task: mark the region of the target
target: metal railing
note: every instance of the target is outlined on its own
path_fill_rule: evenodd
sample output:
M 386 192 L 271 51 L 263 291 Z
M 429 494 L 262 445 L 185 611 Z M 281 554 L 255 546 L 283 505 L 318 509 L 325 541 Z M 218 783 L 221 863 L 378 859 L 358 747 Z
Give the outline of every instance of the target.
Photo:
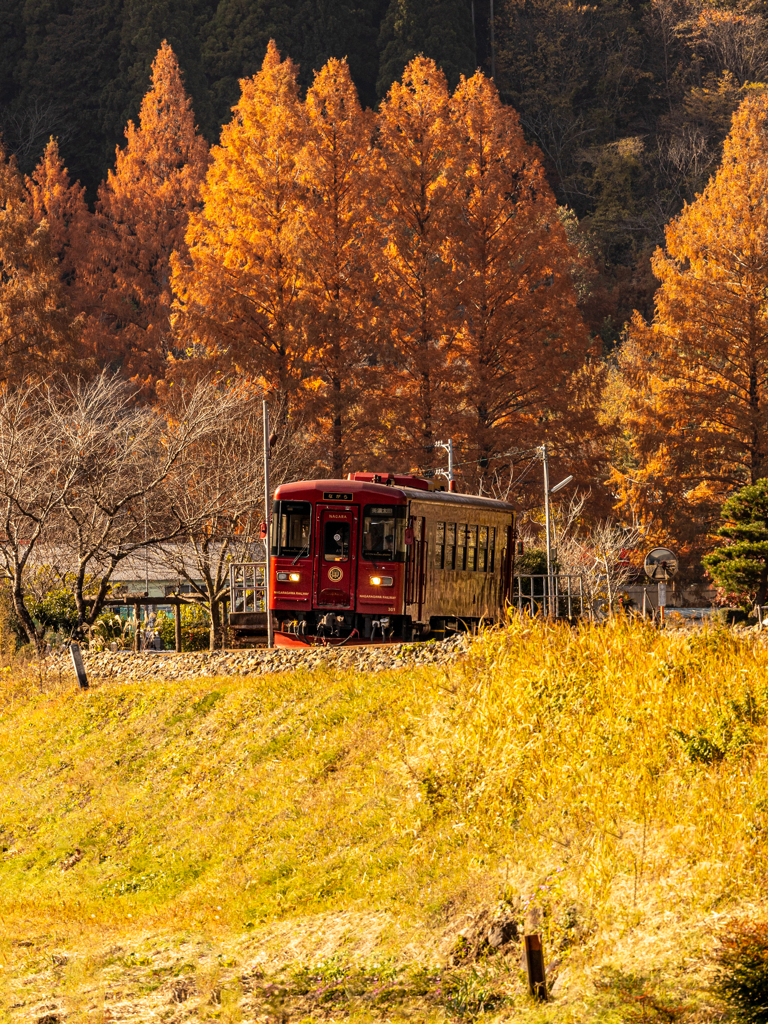
M 550 577 L 545 574 L 519 574 L 514 576 L 514 584 L 512 602 L 519 612 L 527 611 L 530 616 L 551 614 L 553 618 L 577 618 L 589 613 L 589 603 L 584 594 L 584 581 L 582 576 L 554 574 Z
M 230 613 L 253 612 L 266 612 L 267 579 L 266 575 L 267 569 L 266 561 L 249 563 L 235 563 L 230 566 Z

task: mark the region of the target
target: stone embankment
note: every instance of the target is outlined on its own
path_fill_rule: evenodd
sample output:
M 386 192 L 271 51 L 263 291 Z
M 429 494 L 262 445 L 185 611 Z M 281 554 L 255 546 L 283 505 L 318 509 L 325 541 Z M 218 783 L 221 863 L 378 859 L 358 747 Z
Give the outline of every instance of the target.
M 111 651 L 96 652 L 82 651 L 88 680 L 126 682 L 147 679 L 173 680 L 205 677 L 258 675 L 314 668 L 333 664 L 344 670 L 376 672 L 423 665 L 444 665 L 454 660 L 467 650 L 468 637 L 457 635 L 444 641 L 437 642 L 348 647 L 315 647 L 307 649 L 260 649 L 190 653 Z M 69 652 L 49 657 L 48 670 L 70 673 L 72 669 Z

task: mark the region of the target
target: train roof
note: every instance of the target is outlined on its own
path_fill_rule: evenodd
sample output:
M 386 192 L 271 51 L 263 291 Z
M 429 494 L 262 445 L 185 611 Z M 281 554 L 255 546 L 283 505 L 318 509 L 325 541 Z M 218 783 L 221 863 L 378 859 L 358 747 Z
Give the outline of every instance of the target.
M 381 484 L 365 481 L 342 479 L 323 479 L 317 480 L 300 481 L 279 485 L 274 496 L 280 500 L 306 500 L 309 491 L 321 495 L 327 493 L 352 495 L 351 501 L 358 500 L 367 494 L 375 501 L 379 500 L 397 504 L 405 500 L 416 500 L 426 503 L 457 507 L 471 507 L 511 514 L 515 512 L 514 506 L 507 502 L 492 498 L 439 490 L 423 490 L 419 488 Z

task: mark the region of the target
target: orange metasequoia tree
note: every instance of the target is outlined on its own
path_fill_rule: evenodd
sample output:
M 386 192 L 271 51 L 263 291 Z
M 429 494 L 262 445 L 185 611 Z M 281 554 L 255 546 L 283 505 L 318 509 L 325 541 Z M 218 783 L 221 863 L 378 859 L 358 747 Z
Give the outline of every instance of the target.
M 374 332 L 373 309 L 374 285 L 368 256 L 373 239 L 368 211 L 372 129 L 371 120 L 362 110 L 346 62 L 332 58 L 318 74 L 306 97 L 306 143 L 300 159 L 299 181 L 303 187 L 301 206 L 300 260 L 303 271 L 306 311 L 306 335 L 313 362 L 312 375 L 318 383 L 306 411 L 318 428 L 317 439 L 325 462 L 334 477 L 341 477 L 347 469 L 352 449 L 362 444 L 367 398 L 371 392 L 371 374 L 366 365 Z
M 83 328 L 88 325 L 94 312 L 89 306 L 91 295 L 87 282 L 87 269 L 91 256 L 93 216 L 86 205 L 85 190 L 78 182 L 72 183 L 60 155 L 57 141 L 51 138 L 31 178 L 26 177 L 26 188 L 31 200 L 32 214 L 37 224 L 47 223 L 50 250 L 58 269 L 58 277 L 72 314 L 78 317 Z M 88 371 L 86 360 L 88 353 L 85 346 L 81 346 L 79 368 Z
M 453 402 L 453 360 L 456 336 L 461 322 L 457 277 L 451 266 L 448 239 L 456 231 L 454 194 L 456 179 L 453 162 L 457 139 L 449 109 L 450 97 L 444 76 L 432 60 L 417 56 L 406 68 L 401 82 L 393 84 L 377 118 L 380 169 L 371 192 L 371 214 L 379 233 L 379 243 L 372 249 L 380 307 L 378 313 L 388 340 L 392 389 L 387 397 L 386 448 L 416 453 L 414 459 L 424 467 L 435 465 L 433 447 Z
M 32 375 L 70 368 L 76 353 L 77 327 L 63 297 L 57 264 L 51 253 L 50 233 L 47 221 L 37 221 L 32 203 L 13 159 L 8 160 L 0 144 L 0 381 L 14 382 Z
M 705 536 L 715 522 L 720 504 L 729 493 L 768 475 L 768 96 L 764 93 L 745 100 L 733 118 L 721 165 L 703 193 L 666 228 L 666 247 L 653 254 L 653 271 L 660 281 L 654 319 L 649 325 L 636 313 L 621 365 L 632 392 L 625 420 L 632 436 L 634 465 L 616 473 L 621 505 L 631 508 L 657 536 L 685 539 Z
M 174 286 L 178 299 L 175 329 L 183 342 L 203 345 L 212 358 L 220 357 L 263 379 L 285 399 L 295 395 L 305 369 L 307 355 L 303 332 L 303 309 L 297 243 L 302 191 L 297 178 L 297 161 L 304 142 L 304 118 L 297 91 L 296 68 L 288 58 L 284 62 L 271 41 L 260 73 L 241 81 L 241 96 L 230 123 L 223 128 L 220 145 L 212 150 L 212 162 L 202 189 L 203 209 L 191 215 L 186 239 L 190 258 L 174 258 Z
M 511 448 L 539 443 L 547 437 L 565 443 L 568 434 L 582 435 L 593 422 L 588 410 L 595 409 L 580 374 L 591 344 L 577 306 L 577 297 L 569 271 L 574 259 L 536 151 L 525 142 L 516 112 L 501 104 L 494 84 L 479 72 L 469 80 L 462 79 L 451 100 L 451 113 L 457 134 L 454 155 L 458 180 L 452 197 L 457 208 L 449 243 L 464 315 L 455 348 L 461 370 L 460 395 L 453 430 L 468 463 L 478 459 L 479 470 L 464 475 L 479 478 L 496 464 L 493 459 Z
M 57 141 L 51 138 L 31 178 L 26 177 L 26 188 L 31 198 L 33 215 L 37 223 L 47 222 L 51 253 L 58 262 L 62 282 L 66 287 L 74 307 L 81 311 L 83 307 L 76 297 L 76 283 L 80 280 L 88 249 L 88 237 L 91 217 L 86 204 L 84 187 L 78 183 L 72 183 L 60 154 Z
M 196 132 L 191 102 L 185 91 L 176 58 L 169 44 L 164 41 L 152 65 L 152 85 L 142 102 L 138 127 L 130 121 L 126 130 L 126 147 L 116 151 L 116 165 L 99 191 L 89 273 L 90 305 L 94 312 L 89 331 L 99 363 L 119 363 L 125 373 L 143 383 L 162 377 L 172 344 L 169 319 L 171 310 L 170 257 L 174 249 L 184 254 L 184 238 L 190 211 L 196 206 L 208 159 L 207 145 Z

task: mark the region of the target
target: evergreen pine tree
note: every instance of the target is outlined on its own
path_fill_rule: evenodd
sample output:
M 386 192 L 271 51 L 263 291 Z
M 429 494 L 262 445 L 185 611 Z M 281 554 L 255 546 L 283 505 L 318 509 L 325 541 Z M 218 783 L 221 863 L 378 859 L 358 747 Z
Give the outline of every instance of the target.
M 384 97 L 393 82 L 399 80 L 406 66 L 418 55 L 431 58 L 444 73 L 451 88 L 456 86 L 461 75 L 472 76 L 477 65 L 470 0 L 390 0 L 389 7 L 381 25 L 379 43 L 381 53 L 377 88 L 378 96 Z
M 768 596 L 768 479 L 759 479 L 754 484 L 746 486 L 727 500 L 721 510 L 722 525 L 715 533 L 728 542 L 704 557 L 702 561 L 717 586 L 729 595 L 735 595 L 738 600 L 765 604 Z

